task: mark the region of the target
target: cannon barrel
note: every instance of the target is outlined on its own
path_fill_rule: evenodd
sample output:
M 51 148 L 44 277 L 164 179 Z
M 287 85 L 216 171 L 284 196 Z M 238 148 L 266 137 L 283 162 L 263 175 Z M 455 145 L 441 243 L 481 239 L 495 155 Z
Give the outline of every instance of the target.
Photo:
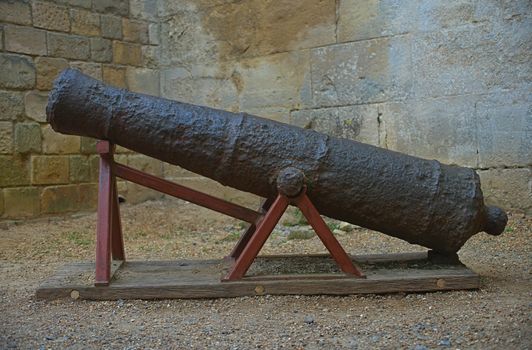
M 501 209 L 484 205 L 479 178 L 473 169 L 442 164 L 435 160 L 427 160 L 346 139 L 337 138 L 318 132 L 242 113 L 235 113 L 134 93 L 106 85 L 75 70 L 66 69 L 56 80 L 47 105 L 47 119 L 54 130 L 63 133 L 102 139 L 181 167 L 215 180 L 224 185 L 269 198 L 277 194 L 276 179 L 281 171 L 289 167 L 297 168 L 304 174 L 309 196 L 319 211 L 327 216 L 381 232 L 447 254 L 456 253 L 473 234 L 482 231 L 495 235 L 502 233 L 508 218 Z

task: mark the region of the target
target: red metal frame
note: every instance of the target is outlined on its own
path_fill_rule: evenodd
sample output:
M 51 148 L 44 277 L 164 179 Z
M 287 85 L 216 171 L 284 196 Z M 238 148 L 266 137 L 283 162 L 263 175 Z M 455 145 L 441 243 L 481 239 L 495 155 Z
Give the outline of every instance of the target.
M 259 219 L 255 225 L 250 226 L 237 245 L 230 256 L 235 261 L 227 274 L 223 279 L 225 281 L 231 281 L 243 278 L 274 228 L 289 205 L 294 205 L 299 208 L 320 239 L 340 268 L 346 274 L 364 278 L 362 271 L 356 266 L 337 240 L 328 227 L 306 193 L 306 188 L 305 186 L 297 197 L 291 198 L 279 193 L 271 205 L 268 201 L 263 206 L 263 210 L 267 210 L 265 214 Z
M 296 198 L 290 198 L 280 194 L 273 200 L 268 198 L 262 205 L 260 211 L 255 211 L 157 177 L 115 162 L 113 156 L 115 146 L 107 141 L 98 141 L 97 146 L 97 151 L 100 155 L 100 165 L 96 246 L 96 273 L 95 286 L 108 286 L 111 279 L 111 260 L 125 261 L 125 256 L 117 193 L 116 176 L 124 179 L 213 210 L 249 223 L 250 225 L 228 257 L 233 263 L 228 273 L 222 280 L 227 281 L 232 281 L 242 279 L 277 223 L 289 205 L 295 205 L 300 209 L 334 259 L 344 273 L 363 278 L 363 273 L 358 269 L 333 235 L 306 194 L 306 187 Z
M 125 256 L 117 192 L 116 178 L 113 172 L 114 158 L 113 160 L 114 146 L 107 142 L 102 141 L 97 144 L 96 150 L 100 155 L 99 189 L 98 200 L 97 225 L 96 248 L 96 260 L 95 285 L 108 285 L 111 277 L 111 259 L 121 261 L 125 261 Z

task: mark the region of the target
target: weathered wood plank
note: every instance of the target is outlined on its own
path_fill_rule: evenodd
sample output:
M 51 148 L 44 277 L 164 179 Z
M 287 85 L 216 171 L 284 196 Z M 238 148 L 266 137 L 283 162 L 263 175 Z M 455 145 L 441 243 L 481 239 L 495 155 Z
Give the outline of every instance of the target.
M 268 294 L 284 295 L 289 294 L 302 294 L 306 295 L 321 294 L 340 295 L 368 293 L 419 292 L 479 288 L 479 276 L 463 265 L 434 265 L 426 261 L 426 254 L 393 255 L 392 261 L 388 255 L 355 256 L 353 260 L 365 262 L 362 266 L 367 276 L 365 279 L 347 276 L 341 273 L 301 273 L 297 271 L 286 274 L 271 274 L 267 264 L 279 264 L 279 260 L 297 266 L 302 263 L 319 265 L 331 258 L 325 255 L 303 256 L 270 256 L 258 258 L 254 274 L 237 281 L 221 282 L 221 277 L 230 262 L 225 260 L 185 260 L 171 261 L 127 262 L 119 269 L 115 266 L 115 278 L 108 287 L 94 287 L 94 263 L 74 263 L 63 267 L 37 290 L 36 297 L 42 299 L 53 299 L 69 297 L 74 290 L 79 292 L 79 299 L 109 300 L 120 299 L 208 298 L 248 296 Z M 268 274 L 262 274 L 265 270 Z

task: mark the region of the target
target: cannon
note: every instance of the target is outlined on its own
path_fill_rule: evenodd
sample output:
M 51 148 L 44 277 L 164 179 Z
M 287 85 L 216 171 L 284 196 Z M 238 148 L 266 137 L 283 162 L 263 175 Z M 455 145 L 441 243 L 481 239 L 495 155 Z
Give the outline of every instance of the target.
M 442 254 L 452 254 L 458 251 L 471 236 L 482 231 L 494 236 L 503 233 L 508 217 L 500 208 L 484 204 L 479 178 L 473 169 L 443 164 L 435 160 L 427 160 L 350 140 L 338 138 L 311 130 L 242 113 L 236 113 L 159 98 L 112 87 L 72 69 L 66 69 L 56 80 L 46 109 L 47 119 L 55 131 L 105 140 L 175 165 L 212 179 L 224 185 L 272 199 L 283 185 L 283 178 L 291 181 L 290 170 L 302 174 L 308 195 L 320 213 L 330 217 L 384 233 L 431 249 Z

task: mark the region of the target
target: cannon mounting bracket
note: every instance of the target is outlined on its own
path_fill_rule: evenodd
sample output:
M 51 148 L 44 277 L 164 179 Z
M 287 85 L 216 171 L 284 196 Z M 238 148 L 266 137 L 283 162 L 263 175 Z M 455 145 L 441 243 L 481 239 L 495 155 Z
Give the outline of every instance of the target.
M 348 276 L 357 277 L 365 277 L 339 243 L 325 223 L 307 195 L 304 184 L 296 196 L 290 197 L 283 193 L 281 185 L 276 199 L 266 199 L 262 205 L 260 211 L 255 211 L 137 170 L 114 161 L 114 145 L 107 141 L 103 140 L 98 142 L 96 148 L 100 156 L 99 186 L 97 220 L 95 286 L 108 286 L 112 278 L 113 266 L 118 268 L 125 260 L 125 254 L 118 202 L 116 176 L 124 179 L 213 210 L 250 223 L 249 227 L 227 258 L 231 262 L 228 273 L 221 280 L 225 282 L 242 280 L 277 223 L 289 205 L 297 206 L 303 214 L 342 271 Z
M 229 271 L 222 280 L 227 281 L 238 280 L 244 277 L 257 255 L 285 211 L 289 205 L 297 206 L 301 211 L 320 239 L 340 268 L 345 274 L 363 278 L 365 277 L 361 270 L 356 266 L 337 240 L 321 217 L 309 198 L 306 194 L 306 187 L 303 187 L 301 192 L 295 197 L 288 197 L 280 192 L 273 201 L 268 199 L 263 203 L 262 208 L 264 215 L 260 217 L 257 223 L 251 224 L 247 231 L 244 233 L 228 258 L 234 262 Z

